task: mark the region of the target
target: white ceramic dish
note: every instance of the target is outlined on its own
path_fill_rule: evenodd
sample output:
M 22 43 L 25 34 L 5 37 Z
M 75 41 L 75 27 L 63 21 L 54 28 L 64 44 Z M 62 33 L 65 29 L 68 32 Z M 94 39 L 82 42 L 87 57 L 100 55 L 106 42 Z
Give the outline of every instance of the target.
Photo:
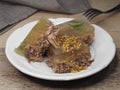
M 14 50 L 22 41 L 33 27 L 37 22 L 38 21 L 34 21 L 27 24 L 13 32 L 8 39 L 6 45 L 6 50 L 5 48 L 6 55 L 11 64 L 20 71 L 26 74 L 37 78 L 51 80 L 64 81 L 78 79 L 84 78 L 94 74 L 100 71 L 105 68 L 105 67 L 109 65 L 109 64 L 112 60 L 115 54 L 116 48 L 115 50 L 115 45 L 112 38 L 111 37 L 105 30 L 96 25 L 93 25 L 95 29 L 95 38 L 93 43 L 92 46 L 91 46 L 94 51 L 94 61 L 88 69 L 77 73 L 71 73 L 61 74 L 57 74 L 52 72 L 51 68 L 48 67 L 45 63 L 46 62 L 42 62 L 28 63 L 28 62 L 25 57 L 23 57 L 15 53 Z M 61 18 L 57 19 L 51 19 L 54 24 L 58 24 L 63 22 L 71 20 L 72 19 L 64 18 Z

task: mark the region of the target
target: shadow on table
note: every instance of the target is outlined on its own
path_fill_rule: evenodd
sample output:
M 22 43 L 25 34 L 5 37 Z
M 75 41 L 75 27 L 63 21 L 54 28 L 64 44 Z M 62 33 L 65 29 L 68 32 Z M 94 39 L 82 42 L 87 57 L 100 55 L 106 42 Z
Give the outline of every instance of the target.
M 120 51 L 119 53 L 117 49 L 117 52 L 113 60 L 108 67 L 107 67 L 98 73 L 94 75 L 90 76 L 89 77 L 77 80 L 67 81 L 52 81 L 39 79 L 28 76 L 24 74 L 23 75 L 27 78 L 33 82 L 47 87 L 56 88 L 68 88 L 66 89 L 71 88 L 71 89 L 74 88 L 74 89 L 77 88 L 88 87 L 96 84 L 103 81 L 105 79 L 110 78 L 108 77 L 116 71 L 116 67 L 118 66 L 118 62 L 120 58 L 118 57 L 120 53 Z

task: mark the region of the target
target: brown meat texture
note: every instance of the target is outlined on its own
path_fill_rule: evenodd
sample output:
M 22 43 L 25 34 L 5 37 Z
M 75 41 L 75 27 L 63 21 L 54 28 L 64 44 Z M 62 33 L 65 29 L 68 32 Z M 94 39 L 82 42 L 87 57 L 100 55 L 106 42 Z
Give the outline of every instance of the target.
M 32 44 L 27 44 L 25 47 L 25 55 L 31 63 L 32 60 L 32 62 L 41 61 L 39 62 L 43 61 L 43 58 L 49 48 L 50 44 L 55 47 L 56 47 L 56 43 L 58 43 L 54 40 L 56 39 L 57 29 L 59 29 L 55 26 L 54 26 L 51 24 L 48 28 L 48 29 L 45 34 L 41 34 L 41 35 L 35 43 L 36 44 L 30 45 Z
M 25 56 L 28 58 L 29 62 L 33 61 L 31 62 L 41 61 L 39 62 L 43 61 L 43 57 L 46 52 L 46 49 L 47 51 L 50 45 L 49 41 L 47 40 L 45 36 L 43 36 L 39 38 L 37 42 L 33 45 L 27 44 L 25 48 Z
M 56 48 L 52 46 L 49 47 L 48 54 L 49 60 L 47 61 L 47 65 L 52 68 L 55 73 L 70 73 L 79 72 L 79 71 L 87 69 L 87 68 L 93 61 L 92 59 L 91 61 L 90 46 L 93 41 L 94 37 L 94 29 L 92 25 L 83 18 L 84 19 L 79 19 L 72 21 L 68 22 L 58 26 L 58 27 L 60 30 L 57 36 L 57 38 L 56 40 L 60 45 Z M 65 38 L 60 38 L 63 37 Z M 78 46 L 77 44 L 78 42 Z M 59 41 L 60 40 L 62 41 Z

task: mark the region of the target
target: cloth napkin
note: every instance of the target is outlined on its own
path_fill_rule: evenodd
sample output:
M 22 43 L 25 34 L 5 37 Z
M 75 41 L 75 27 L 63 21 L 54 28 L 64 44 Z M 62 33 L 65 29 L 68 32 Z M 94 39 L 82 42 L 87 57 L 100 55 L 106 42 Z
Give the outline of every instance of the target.
M 90 8 L 89 2 L 86 0 L 0 0 L 0 34 L 1 34 L 9 29 L 7 29 L 7 28 L 16 23 L 26 18 L 34 13 L 39 10 L 45 10 L 54 12 L 58 12 L 65 13 L 74 14 L 79 13 Z

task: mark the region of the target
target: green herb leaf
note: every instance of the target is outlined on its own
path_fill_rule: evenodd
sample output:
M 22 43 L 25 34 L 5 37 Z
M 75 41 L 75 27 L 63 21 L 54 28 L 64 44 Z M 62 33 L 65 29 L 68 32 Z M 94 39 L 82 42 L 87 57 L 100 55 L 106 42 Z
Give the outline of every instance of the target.
M 68 25 L 69 25 L 76 30 L 82 30 L 83 26 L 84 23 L 80 21 L 75 20 L 71 20 L 73 21 L 70 21 Z

